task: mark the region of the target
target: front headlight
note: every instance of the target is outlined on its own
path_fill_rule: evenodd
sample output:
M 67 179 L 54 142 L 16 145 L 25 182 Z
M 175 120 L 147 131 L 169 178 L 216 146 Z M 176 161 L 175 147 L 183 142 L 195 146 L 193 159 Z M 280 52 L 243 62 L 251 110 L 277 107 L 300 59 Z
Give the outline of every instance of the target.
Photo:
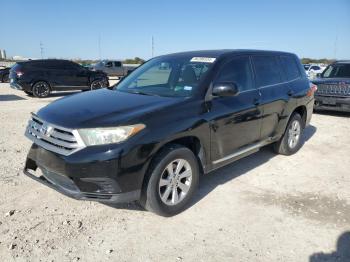
M 118 143 L 123 141 L 134 135 L 146 127 L 144 124 L 135 124 L 137 125 L 124 126 L 104 128 L 94 128 L 82 129 L 78 129 L 78 132 L 86 146 L 98 145 L 107 144 Z

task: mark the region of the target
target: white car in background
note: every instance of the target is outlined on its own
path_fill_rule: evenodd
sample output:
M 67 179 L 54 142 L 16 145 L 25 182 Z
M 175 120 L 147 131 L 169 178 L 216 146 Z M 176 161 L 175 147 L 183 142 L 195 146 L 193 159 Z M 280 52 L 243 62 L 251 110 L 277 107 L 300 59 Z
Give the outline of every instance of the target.
M 322 73 L 326 67 L 325 65 L 315 64 L 311 64 L 309 65 L 304 65 L 304 68 L 309 79 L 313 79 L 317 77 L 317 75 Z

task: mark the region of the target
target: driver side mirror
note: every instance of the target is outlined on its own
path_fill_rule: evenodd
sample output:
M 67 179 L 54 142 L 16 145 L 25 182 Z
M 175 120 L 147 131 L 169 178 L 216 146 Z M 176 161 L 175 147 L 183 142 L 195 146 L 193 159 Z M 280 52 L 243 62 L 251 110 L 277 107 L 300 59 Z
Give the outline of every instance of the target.
M 237 84 L 232 82 L 217 82 L 219 83 L 214 83 L 212 93 L 212 95 L 216 96 L 225 97 L 229 96 L 233 96 L 237 95 L 239 91 L 238 88 Z

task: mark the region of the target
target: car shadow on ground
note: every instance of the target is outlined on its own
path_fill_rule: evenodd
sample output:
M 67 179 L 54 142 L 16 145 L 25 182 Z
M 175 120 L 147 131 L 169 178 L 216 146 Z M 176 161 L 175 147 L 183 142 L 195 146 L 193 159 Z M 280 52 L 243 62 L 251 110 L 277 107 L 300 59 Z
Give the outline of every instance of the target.
M 337 247 L 336 251 L 329 253 L 325 253 L 321 252 L 312 254 L 310 257 L 309 261 L 312 262 L 331 262 L 335 261 L 342 262 L 349 262 L 350 260 L 350 231 L 346 231 L 340 235 L 337 241 Z
M 265 163 L 277 155 L 272 151 L 272 146 L 266 146 L 258 152 L 234 162 L 224 167 L 218 169 L 205 175 L 202 175 L 200 179 L 199 188 L 190 205 L 188 208 L 194 205 L 206 196 L 217 187 L 240 176 L 248 173 L 255 168 Z M 119 204 L 104 204 L 114 208 L 120 209 L 137 210 L 144 210 L 136 201 L 131 203 Z M 305 144 L 316 132 L 316 126 L 309 125 L 304 131 L 303 135 L 303 139 L 302 143 Z
M 221 168 L 201 177 L 198 193 L 197 194 L 192 202 L 192 206 L 197 203 L 212 191 L 218 186 L 247 173 L 257 167 L 267 162 L 273 158 L 277 155 L 273 150 L 271 145 L 268 145 L 256 153 L 241 159 Z M 302 146 L 316 133 L 316 126 L 309 125 L 304 131 L 303 135 Z

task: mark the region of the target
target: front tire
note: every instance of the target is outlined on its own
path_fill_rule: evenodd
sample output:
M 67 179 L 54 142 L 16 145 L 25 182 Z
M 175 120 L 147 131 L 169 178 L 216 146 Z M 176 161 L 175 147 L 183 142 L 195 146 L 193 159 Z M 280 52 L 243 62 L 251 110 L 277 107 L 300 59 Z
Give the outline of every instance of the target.
M 276 153 L 286 155 L 291 155 L 297 152 L 300 148 L 302 144 L 302 143 L 301 139 L 304 127 L 303 120 L 302 122 L 302 118 L 299 113 L 294 113 L 288 123 L 286 130 L 284 134 L 280 140 L 274 144 L 274 149 Z
M 153 160 L 144 184 L 141 201 L 141 205 L 146 209 L 162 216 L 170 216 L 175 215 L 184 210 L 192 198 L 198 186 L 199 180 L 199 171 L 198 162 L 195 156 L 191 150 L 182 146 L 174 144 L 162 150 Z
M 32 92 L 34 96 L 40 98 L 44 98 L 49 96 L 51 91 L 48 83 L 44 81 L 39 81 L 33 85 Z

